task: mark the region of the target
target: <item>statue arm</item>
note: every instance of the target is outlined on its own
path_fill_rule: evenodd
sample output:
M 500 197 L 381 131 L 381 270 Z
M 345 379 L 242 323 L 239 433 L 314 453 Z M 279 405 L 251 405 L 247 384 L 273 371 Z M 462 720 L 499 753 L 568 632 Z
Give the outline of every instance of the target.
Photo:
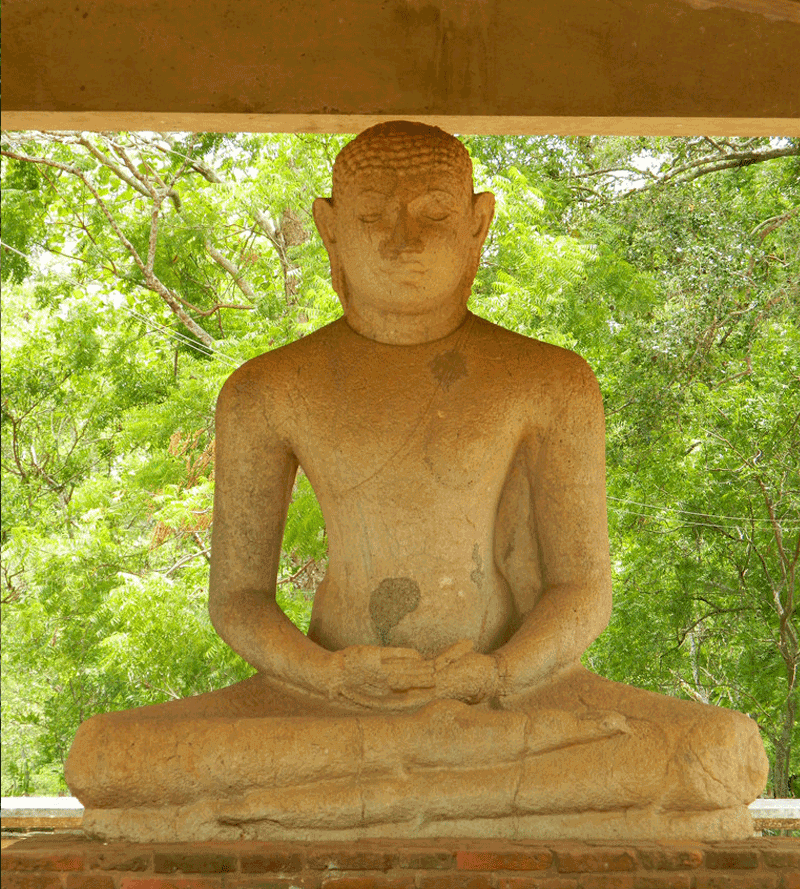
M 496 652 L 502 690 L 513 694 L 538 685 L 555 672 L 576 662 L 607 624 L 611 609 L 611 578 L 605 493 L 605 429 L 602 398 L 595 376 L 583 360 L 571 355 L 565 373 L 563 400 L 542 443 L 526 448 L 526 466 L 530 484 L 535 541 L 541 566 L 541 592 L 514 636 Z
M 310 640 L 291 623 L 276 602 L 276 584 L 284 526 L 298 464 L 296 457 L 271 417 L 269 380 L 281 376 L 259 358 L 243 366 L 225 383 L 217 404 L 215 489 L 209 609 L 213 625 L 221 637 L 255 669 L 287 685 L 323 697 L 369 708 L 407 709 L 431 698 L 433 667 L 414 650 L 355 646 L 332 653 Z
M 270 420 L 268 377 L 262 359 L 255 359 L 236 371 L 224 385 L 217 403 L 214 513 L 209 608 L 215 630 L 234 650 L 259 671 L 303 689 L 320 690 L 330 654 L 306 638 L 285 616 L 276 602 L 276 583 L 284 526 L 298 464 L 291 449 Z

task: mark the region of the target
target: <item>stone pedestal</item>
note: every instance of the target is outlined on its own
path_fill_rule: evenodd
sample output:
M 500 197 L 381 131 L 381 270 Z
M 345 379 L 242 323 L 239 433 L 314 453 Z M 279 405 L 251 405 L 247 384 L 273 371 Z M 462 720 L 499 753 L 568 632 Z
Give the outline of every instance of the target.
M 366 889 L 372 887 L 399 889 L 623 889 L 695 889 L 722 887 L 742 889 L 800 889 L 800 841 L 790 838 L 758 838 L 732 843 L 659 842 L 612 845 L 562 841 L 523 841 L 438 839 L 419 842 L 387 839 L 333 844 L 240 842 L 180 844 L 103 843 L 74 836 L 21 839 L 2 851 L 3 889 L 201 889 Z

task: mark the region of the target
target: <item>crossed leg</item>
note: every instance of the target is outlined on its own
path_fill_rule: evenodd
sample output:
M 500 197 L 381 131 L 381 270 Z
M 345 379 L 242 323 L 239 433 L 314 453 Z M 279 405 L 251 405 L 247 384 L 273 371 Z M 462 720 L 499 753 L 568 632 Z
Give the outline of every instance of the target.
M 456 817 L 480 803 L 495 816 L 555 812 L 608 811 L 648 807 L 661 811 L 704 811 L 745 805 L 758 795 L 766 779 L 766 759 L 756 725 L 743 714 L 666 697 L 606 680 L 575 666 L 542 688 L 521 697 L 501 699 L 494 708 L 441 700 L 408 715 L 356 713 L 324 700 L 309 700 L 258 675 L 228 688 L 187 699 L 93 718 L 81 727 L 67 763 L 68 783 L 87 806 L 145 805 L 188 804 L 203 798 L 225 801 L 247 819 L 262 816 L 297 823 L 321 818 L 321 800 L 341 800 L 326 815 L 332 826 L 350 807 L 355 821 L 371 808 L 373 819 L 391 821 L 405 810 L 402 799 L 412 800 L 419 815 Z

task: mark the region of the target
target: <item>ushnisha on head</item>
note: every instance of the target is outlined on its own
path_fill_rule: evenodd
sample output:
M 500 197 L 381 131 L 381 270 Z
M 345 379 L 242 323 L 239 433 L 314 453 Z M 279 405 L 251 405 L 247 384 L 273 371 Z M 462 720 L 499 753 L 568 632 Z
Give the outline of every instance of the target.
M 473 194 L 471 160 L 463 144 L 437 127 L 402 121 L 380 124 L 365 131 L 342 149 L 333 167 L 333 198 L 314 201 L 314 217 L 330 258 L 333 283 L 350 326 L 365 337 L 388 343 L 409 344 L 436 340 L 455 330 L 467 315 L 466 306 L 495 204 L 491 193 Z
M 465 147 L 458 139 L 435 126 L 405 121 L 395 121 L 376 125 L 362 132 L 339 152 L 333 167 L 333 195 L 334 201 L 355 179 L 356 175 L 389 168 L 399 172 L 423 168 L 450 174 L 462 180 L 471 193 L 473 186 L 473 169 L 471 159 Z

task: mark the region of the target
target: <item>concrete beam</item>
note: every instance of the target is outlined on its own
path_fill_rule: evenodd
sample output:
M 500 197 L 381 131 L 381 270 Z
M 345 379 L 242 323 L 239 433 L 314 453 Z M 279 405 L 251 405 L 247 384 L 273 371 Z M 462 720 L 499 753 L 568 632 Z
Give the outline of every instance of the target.
M 519 132 L 771 135 L 800 134 L 800 0 L 497 0 L 159 0 L 3 0 L 4 127 L 11 128 L 355 131 L 376 120 L 404 117 L 433 121 L 460 132 Z

